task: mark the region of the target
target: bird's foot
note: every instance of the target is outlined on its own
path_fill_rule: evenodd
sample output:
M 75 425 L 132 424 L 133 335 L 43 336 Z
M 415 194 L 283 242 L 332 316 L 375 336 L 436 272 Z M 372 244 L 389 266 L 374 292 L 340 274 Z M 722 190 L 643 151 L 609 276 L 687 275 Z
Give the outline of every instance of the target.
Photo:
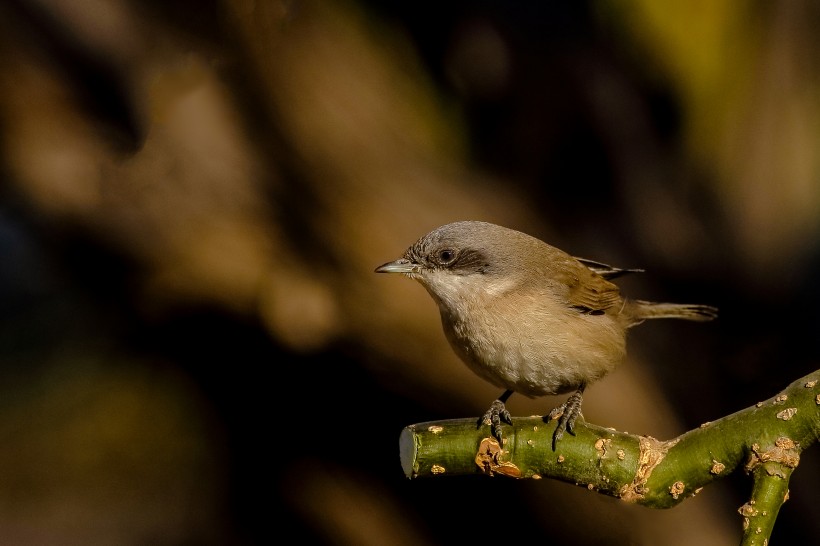
M 506 409 L 505 404 L 500 398 L 492 402 L 491 406 L 478 421 L 477 426 L 490 425 L 492 434 L 498 441 L 500 445 L 503 445 L 501 426 L 502 422 L 508 424 L 512 424 L 511 416 L 510 412 Z
M 553 435 L 553 451 L 555 451 L 557 443 L 563 436 L 565 431 L 574 436 L 574 426 L 577 419 L 581 414 L 582 397 L 584 388 L 582 387 L 572 394 L 564 403 L 550 411 L 547 417 L 550 420 L 559 420 Z

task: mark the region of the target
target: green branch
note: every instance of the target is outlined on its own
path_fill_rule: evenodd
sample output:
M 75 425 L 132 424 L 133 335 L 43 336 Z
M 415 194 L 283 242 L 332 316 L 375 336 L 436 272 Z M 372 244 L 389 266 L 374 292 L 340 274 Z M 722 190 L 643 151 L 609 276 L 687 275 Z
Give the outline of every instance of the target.
M 476 428 L 476 419 L 461 419 L 422 423 L 405 427 L 400 438 L 401 465 L 408 478 L 473 474 L 538 479 L 551 477 L 652 508 L 669 508 L 698 493 L 704 486 L 741 468 L 754 479 L 751 499 L 740 508 L 744 526 L 743 545 L 767 544 L 780 506 L 788 498 L 788 482 L 792 472 L 798 465 L 802 451 L 820 439 L 820 369 L 793 383 L 770 399 L 666 441 L 606 429 L 579 421 L 575 427 L 575 436 L 565 435 L 553 452 L 551 440 L 555 424 L 540 417 L 514 418 L 512 425 L 504 427 L 504 448 L 488 434 L 488 427 Z

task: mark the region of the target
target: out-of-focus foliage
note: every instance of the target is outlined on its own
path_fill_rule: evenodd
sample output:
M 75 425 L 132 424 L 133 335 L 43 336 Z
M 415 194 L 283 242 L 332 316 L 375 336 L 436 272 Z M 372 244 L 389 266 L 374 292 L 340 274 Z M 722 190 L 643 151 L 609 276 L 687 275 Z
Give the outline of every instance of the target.
M 724 544 L 736 542 L 749 485 L 744 479 L 710 488 L 674 510 L 656 513 L 563 484 L 496 479 L 405 482 L 397 458 L 401 427 L 424 420 L 478 415 L 498 393 L 459 363 L 443 339 L 434 305 L 418 285 L 372 273 L 432 227 L 457 219 L 483 219 L 527 231 L 577 255 L 649 271 L 621 283 L 630 296 L 720 305 L 722 317 L 713 325 L 658 324 L 632 335 L 628 364 L 587 391 L 584 416 L 595 423 L 664 438 L 748 405 L 818 365 L 815 343 L 820 209 L 817 34 L 820 12 L 809 0 L 772 5 L 750 2 L 450 2 L 207 2 L 10 0 L 0 5 L 0 373 L 0 542 L 18 544 L 255 544 L 297 534 L 301 543 L 426 544 L 538 540 L 572 544 Z M 796 543 L 818 534 L 818 465 L 809 451 L 792 478 L 792 497 L 781 512 L 774 541 Z M 560 400 L 511 398 L 513 414 L 543 414 Z

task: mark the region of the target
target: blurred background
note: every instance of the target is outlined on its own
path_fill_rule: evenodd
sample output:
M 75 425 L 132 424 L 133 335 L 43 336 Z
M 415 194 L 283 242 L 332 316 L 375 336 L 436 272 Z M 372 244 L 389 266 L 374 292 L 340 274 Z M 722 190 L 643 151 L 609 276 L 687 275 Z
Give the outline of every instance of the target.
M 565 544 L 737 544 L 742 530 L 737 508 L 748 499 L 751 483 L 742 473 L 715 484 L 673 510 L 655 512 L 562 483 L 475 477 L 408 481 L 398 465 L 398 438 L 403 426 L 428 420 L 478 416 L 500 392 L 471 374 L 446 345 L 434 303 L 417 283 L 372 272 L 431 229 L 458 219 L 486 220 L 528 232 L 578 256 L 648 271 L 620 282 L 624 293 L 638 298 L 718 305 L 722 316 L 709 325 L 664 320 L 632 331 L 628 363 L 586 391 L 584 410 L 588 422 L 665 439 L 756 403 L 818 367 L 820 284 L 820 4 L 813 2 L 603 0 L 540 2 L 463 1 L 437 2 L 304 1 L 7 0 L 0 5 L 0 542 L 4 544 L 266 544 L 293 536 L 299 544 L 398 545 L 543 541 Z M 773 544 L 807 543 L 820 532 L 820 466 L 815 448 L 805 453 L 774 531 Z M 514 415 L 544 414 L 563 399 L 513 397 L 507 405 Z

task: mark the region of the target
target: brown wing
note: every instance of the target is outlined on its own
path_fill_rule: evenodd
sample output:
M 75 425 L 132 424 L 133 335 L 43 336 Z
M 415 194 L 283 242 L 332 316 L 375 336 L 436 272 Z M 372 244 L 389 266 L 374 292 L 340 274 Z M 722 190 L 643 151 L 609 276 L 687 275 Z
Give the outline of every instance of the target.
M 619 288 L 601 275 L 590 269 L 573 257 L 567 257 L 553 262 L 556 267 L 556 273 L 555 280 L 562 286 L 566 288 L 566 297 L 568 305 L 584 313 L 593 314 L 602 314 L 610 310 L 619 311 L 622 306 L 622 299 L 619 292 Z

